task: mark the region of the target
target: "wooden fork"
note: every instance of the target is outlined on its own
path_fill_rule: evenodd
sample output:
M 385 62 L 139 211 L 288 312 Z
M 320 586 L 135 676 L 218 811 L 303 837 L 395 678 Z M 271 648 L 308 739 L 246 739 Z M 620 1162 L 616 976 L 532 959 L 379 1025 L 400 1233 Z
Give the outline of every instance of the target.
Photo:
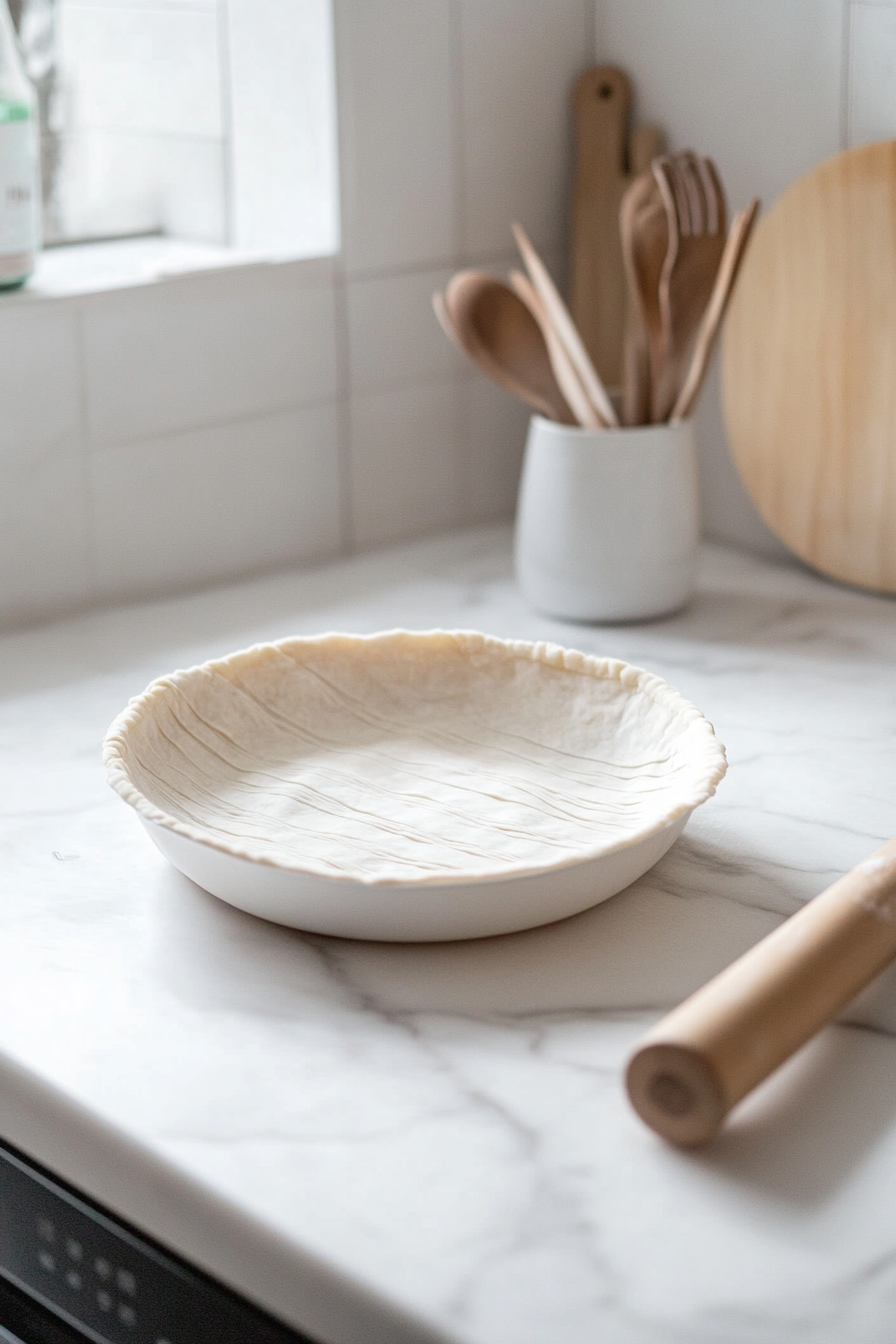
M 708 369 L 716 338 L 728 304 L 759 208 L 759 199 L 754 199 L 748 208 L 737 213 L 732 223 L 709 303 L 701 322 L 688 371 L 670 417 L 671 423 L 676 423 L 688 417 L 693 409 Z
M 723 190 L 713 161 L 688 152 L 656 159 L 652 168 L 666 214 L 668 233 L 668 248 L 659 284 L 659 332 L 651 342 L 652 421 L 660 422 L 668 420 L 686 378 L 703 315 L 709 303 L 726 240 L 726 210 Z

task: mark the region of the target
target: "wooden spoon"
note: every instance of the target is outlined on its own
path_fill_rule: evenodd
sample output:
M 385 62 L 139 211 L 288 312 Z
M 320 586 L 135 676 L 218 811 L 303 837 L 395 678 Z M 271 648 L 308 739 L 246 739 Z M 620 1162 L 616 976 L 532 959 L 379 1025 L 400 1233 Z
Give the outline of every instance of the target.
M 475 271 L 463 271 L 451 278 L 444 296 L 438 293 L 432 298 L 436 314 L 446 333 L 464 353 L 500 386 L 545 416 L 565 424 L 575 424 L 576 420 L 556 381 L 543 335 L 536 321 L 524 303 L 510 288 L 486 273 Z
M 724 195 L 717 172 L 711 160 L 686 152 L 655 160 L 652 169 L 666 209 L 669 243 L 659 288 L 659 298 L 662 326 L 660 342 L 651 345 L 652 385 L 652 420 L 662 422 L 669 418 L 689 368 L 699 328 L 710 299 L 726 242 L 726 216 Z
M 736 215 L 731 227 L 710 300 L 699 329 L 689 369 L 670 418 L 673 424 L 686 418 L 691 412 L 699 395 L 709 364 L 717 335 L 729 301 L 759 208 L 759 201 L 755 198 L 749 207 Z

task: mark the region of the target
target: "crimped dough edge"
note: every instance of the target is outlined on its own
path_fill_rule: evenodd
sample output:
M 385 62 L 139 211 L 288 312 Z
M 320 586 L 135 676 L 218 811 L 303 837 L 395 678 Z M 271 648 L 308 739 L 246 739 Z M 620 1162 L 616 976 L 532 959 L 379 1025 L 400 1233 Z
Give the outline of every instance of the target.
M 416 631 L 398 628 L 366 635 L 332 632 L 311 636 L 297 636 L 256 644 L 216 659 L 157 678 L 116 717 L 104 738 L 102 754 L 110 786 L 142 817 L 184 837 L 237 858 L 340 885 L 405 887 L 462 885 L 504 881 L 574 866 L 644 842 L 713 796 L 728 767 L 725 751 L 711 724 L 695 706 L 658 675 L 618 659 L 597 657 L 547 641 L 506 640 L 471 630 L 444 630 Z M 587 846 L 569 858 L 534 867 L 504 868 L 501 872 L 435 876 L 405 881 L 364 876 L 341 877 L 319 871 L 312 863 L 279 862 L 249 844 L 230 841 L 170 815 L 150 800 L 133 782 L 128 771 L 129 733 L 163 698 L 199 673 L 227 672 L 293 649 L 356 651 L 363 656 L 364 649 L 387 643 L 421 652 L 428 646 L 436 656 L 442 648 L 472 656 L 484 654 L 534 662 L 575 675 L 615 681 L 632 693 L 642 693 L 675 716 L 684 732 L 690 730 L 688 787 L 670 789 L 670 805 L 650 825 L 613 841 Z

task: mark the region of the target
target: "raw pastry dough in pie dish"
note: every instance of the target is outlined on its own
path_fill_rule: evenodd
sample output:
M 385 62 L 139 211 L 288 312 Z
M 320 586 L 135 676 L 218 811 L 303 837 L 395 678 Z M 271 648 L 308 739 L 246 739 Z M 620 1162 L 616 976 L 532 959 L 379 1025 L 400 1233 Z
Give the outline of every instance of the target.
M 223 900 L 264 918 L 318 933 L 387 940 L 441 940 L 492 935 L 546 923 L 582 911 L 623 889 L 655 863 L 679 836 L 692 810 L 712 795 L 726 768 L 724 750 L 702 714 L 659 677 L 619 661 L 598 659 L 551 644 L 505 641 L 472 631 L 395 631 L 368 636 L 333 634 L 261 645 L 154 681 L 112 724 L 103 747 L 111 785 L 137 812 L 160 850 L 187 876 Z

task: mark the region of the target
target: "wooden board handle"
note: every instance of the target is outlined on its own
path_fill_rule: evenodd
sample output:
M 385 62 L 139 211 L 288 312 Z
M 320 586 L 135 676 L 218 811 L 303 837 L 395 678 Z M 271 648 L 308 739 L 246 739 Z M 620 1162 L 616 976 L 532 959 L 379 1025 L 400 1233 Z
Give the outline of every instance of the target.
M 896 956 L 896 838 L 887 843 L 808 904 L 672 1012 L 647 1034 L 630 1060 L 626 1079 L 630 1101 L 642 1119 L 660 1135 L 681 1146 L 697 1146 L 711 1138 L 731 1109 L 833 1017 Z
M 627 130 L 632 94 L 630 81 L 620 69 L 605 65 L 581 73 L 573 89 L 576 152 L 573 189 L 570 270 L 570 307 L 577 329 L 605 386 L 617 386 L 621 376 L 621 350 L 626 294 L 618 226 L 619 203 L 628 181 L 626 159 Z

